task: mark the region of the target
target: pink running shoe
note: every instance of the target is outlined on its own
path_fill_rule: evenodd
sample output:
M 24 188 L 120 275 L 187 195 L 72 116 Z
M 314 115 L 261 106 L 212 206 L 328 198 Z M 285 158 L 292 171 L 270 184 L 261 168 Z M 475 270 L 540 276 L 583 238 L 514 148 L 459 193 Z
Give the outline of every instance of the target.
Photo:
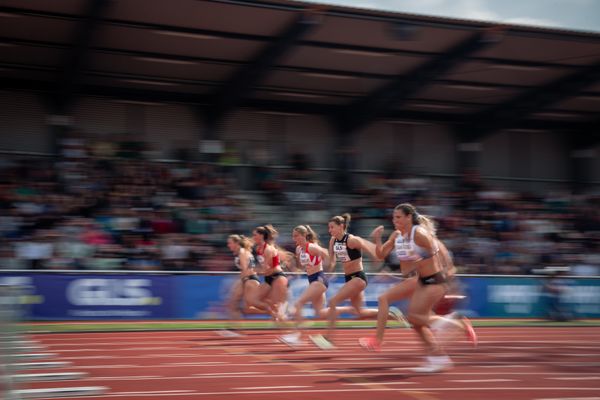
M 478 343 L 478 340 L 476 332 L 475 332 L 469 319 L 463 316 L 461 319 L 464 325 L 466 335 L 468 340 L 472 343 L 473 347 L 477 347 Z
M 359 343 L 361 347 L 368 351 L 379 352 L 381 351 L 381 345 L 377 338 L 373 336 L 369 337 L 363 337 L 359 339 Z

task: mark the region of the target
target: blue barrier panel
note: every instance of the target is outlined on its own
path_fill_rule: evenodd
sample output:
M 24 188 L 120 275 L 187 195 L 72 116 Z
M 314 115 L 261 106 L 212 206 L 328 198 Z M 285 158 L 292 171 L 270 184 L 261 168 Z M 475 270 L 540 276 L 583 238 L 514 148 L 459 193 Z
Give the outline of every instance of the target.
M 232 285 L 240 279 L 235 275 L 201 275 L 101 274 L 79 274 L 33 273 L 11 274 L 0 272 L 0 282 L 23 288 L 22 298 L 26 307 L 26 319 L 39 320 L 155 319 L 162 318 L 197 319 L 218 319 L 227 317 L 225 305 L 230 296 Z M 538 318 L 547 316 L 550 308 L 549 298 L 543 289 L 545 278 L 525 277 L 462 277 L 461 282 L 467 298 L 457 307 L 468 316 L 499 318 Z M 577 318 L 600 318 L 600 279 L 564 279 L 559 282 L 563 289 L 560 298 L 560 306 L 569 316 Z M 377 307 L 377 298 L 390 287 L 401 281 L 397 278 L 386 276 L 370 276 L 365 298 L 367 307 Z M 290 276 L 289 304 L 293 305 L 308 285 L 306 276 Z M 344 276 L 332 276 L 327 294 L 330 298 L 344 283 Z M 314 315 L 311 305 L 307 305 L 303 311 L 305 316 L 310 317 Z M 407 300 L 395 304 L 406 311 Z
M 464 284 L 468 298 L 468 302 L 464 307 L 472 316 L 502 318 L 542 318 L 548 316 L 551 296 L 543 288 L 548 282 L 547 278 L 499 277 L 466 277 L 461 279 Z M 561 279 L 555 283 L 561 288 L 559 295 L 557 293 L 559 306 L 563 312 L 574 318 L 600 318 L 600 279 Z
M 226 312 L 225 305 L 230 295 L 232 285 L 240 279 L 237 275 L 228 275 L 224 276 L 212 275 L 204 275 L 202 276 L 175 276 L 176 298 L 176 312 L 177 318 L 190 319 L 220 319 L 226 317 Z
M 177 283 L 176 299 L 178 318 L 191 319 L 219 319 L 227 317 L 226 304 L 230 296 L 232 285 L 240 279 L 236 276 L 179 276 L 175 278 Z M 377 307 L 377 297 L 399 280 L 384 276 L 370 277 L 368 288 L 365 291 L 365 300 L 368 307 Z M 289 289 L 288 304 L 293 305 L 309 284 L 305 276 L 292 274 L 289 278 Z M 331 296 L 339 290 L 344 283 L 344 277 L 332 275 L 327 295 Z M 310 317 L 315 314 L 310 304 L 305 307 L 303 312 L 305 316 Z M 251 315 L 252 318 L 265 318 L 265 316 Z
M 169 276 L 131 275 L 82 275 L 33 274 L 29 275 L 2 276 L 1 280 L 18 281 L 29 287 L 28 299 L 30 319 L 39 320 L 86 320 L 109 319 L 141 319 L 174 318 L 173 277 Z

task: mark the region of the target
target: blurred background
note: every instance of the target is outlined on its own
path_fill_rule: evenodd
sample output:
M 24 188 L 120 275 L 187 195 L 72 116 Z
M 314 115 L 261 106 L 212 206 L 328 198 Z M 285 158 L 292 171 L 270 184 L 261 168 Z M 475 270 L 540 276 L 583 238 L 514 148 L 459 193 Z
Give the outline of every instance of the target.
M 600 2 L 591 0 L 523 0 L 519 2 L 482 0 L 328 0 L 331 4 L 283 0 L 0 0 L 0 397 L 9 399 L 38 398 L 45 394 L 16 390 L 24 381 L 78 379 L 86 373 L 18 374 L 22 368 L 39 370 L 69 363 L 20 364 L 20 359 L 84 359 L 71 351 L 94 351 L 124 363 L 116 348 L 60 350 L 56 353 L 22 354 L 35 343 L 23 341 L 22 332 L 71 332 L 80 330 L 211 329 L 230 327 L 225 304 L 239 278 L 225 240 L 231 234 L 249 235 L 257 225 L 272 224 L 279 232 L 277 244 L 293 253 L 292 228 L 307 223 L 328 243 L 327 223 L 333 215 L 352 214 L 350 232 L 365 238 L 381 223 L 390 234 L 392 208 L 408 201 L 437 221 L 438 235 L 452 253 L 460 275 L 458 313 L 474 318 L 474 324 L 560 326 L 565 329 L 530 334 L 546 338 L 546 347 L 514 347 L 520 336 L 484 330 L 478 354 L 487 361 L 460 359 L 477 368 L 498 354 L 510 369 L 546 363 L 555 374 L 596 374 L 592 376 L 548 378 L 574 380 L 578 391 L 598 377 L 596 330 L 568 332 L 570 326 L 598 326 L 600 319 Z M 137 365 L 102 365 L 90 375 L 112 374 L 114 395 L 189 395 L 189 390 L 147 392 L 151 376 L 126 377 Z M 366 306 L 377 307 L 378 296 L 398 281 L 398 262 L 393 255 L 381 263 L 364 257 L 370 283 L 365 292 Z M 215 386 L 213 376 L 217 362 L 207 362 L 208 373 L 191 376 L 204 395 Z M 307 281 L 300 273 L 290 274 L 290 305 L 306 289 Z M 108 387 L 63 388 L 51 395 L 102 395 Z M 194 352 L 205 339 L 196 330 L 193 348 L 189 341 L 179 350 L 206 361 L 212 356 Z M 86 345 L 100 336 L 67 337 L 64 346 Z M 340 265 L 330 281 L 329 296 L 343 285 Z M 512 385 L 539 392 L 550 383 Z M 107 340 L 126 347 L 129 333 Z M 508 382 L 514 379 L 454 380 L 453 382 Z M 270 322 L 248 321 L 246 327 L 268 327 Z M 228 382 L 241 383 L 233 371 L 225 373 Z M 308 388 L 302 385 L 237 389 Z M 143 357 L 161 358 L 144 346 Z M 163 363 L 147 375 L 164 374 Z M 409 342 L 402 340 L 403 360 L 406 356 Z M 436 379 L 427 390 L 447 384 Z M 390 368 L 370 366 L 377 374 Z M 566 389 L 552 386 L 553 395 Z
M 421 212 L 436 217 L 440 237 L 450 248 L 461 273 L 528 275 L 547 267 L 566 268 L 570 275 L 600 276 L 600 33 L 484 22 L 287 1 L 257 1 L 61 0 L 0 1 L 0 268 L 9 271 L 234 271 L 232 259 L 224 243 L 231 233 L 251 234 L 253 227 L 271 222 L 280 232 L 279 245 L 293 251 L 291 231 L 296 224 L 311 224 L 326 243 L 328 218 L 348 211 L 353 216 L 350 232 L 365 237 L 380 223 L 390 230 L 391 209 L 400 202 L 413 202 Z M 391 258 L 384 263 L 366 262 L 368 272 L 395 268 Z

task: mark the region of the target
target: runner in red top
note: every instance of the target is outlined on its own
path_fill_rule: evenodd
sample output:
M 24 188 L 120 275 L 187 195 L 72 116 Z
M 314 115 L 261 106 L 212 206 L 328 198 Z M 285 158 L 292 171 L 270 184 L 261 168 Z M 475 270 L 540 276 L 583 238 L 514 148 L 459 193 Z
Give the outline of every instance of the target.
M 276 237 L 278 233 L 271 225 L 265 225 L 254 228 L 253 235 L 253 239 L 256 246 L 256 256 L 259 272 L 264 275 L 265 281 L 259 286 L 259 299 L 265 299 L 271 306 L 273 317 L 277 320 L 281 320 L 285 319 L 285 308 L 284 306 L 287 301 L 288 291 L 288 280 L 280 264 L 279 252 L 274 243 Z

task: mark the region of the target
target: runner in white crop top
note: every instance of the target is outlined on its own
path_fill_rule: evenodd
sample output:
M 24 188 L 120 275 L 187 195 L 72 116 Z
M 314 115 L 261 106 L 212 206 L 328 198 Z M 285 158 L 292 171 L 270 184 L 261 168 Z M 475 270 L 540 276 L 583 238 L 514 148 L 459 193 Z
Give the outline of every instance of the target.
M 408 237 L 403 236 L 399 230 L 394 242 L 394 249 L 400 262 L 417 262 L 423 259 L 431 258 L 432 254 L 422 247 L 415 243 L 414 238 L 416 230 L 420 228 L 418 224 L 413 226 Z M 440 250 L 435 242 L 434 253 L 436 253 Z

